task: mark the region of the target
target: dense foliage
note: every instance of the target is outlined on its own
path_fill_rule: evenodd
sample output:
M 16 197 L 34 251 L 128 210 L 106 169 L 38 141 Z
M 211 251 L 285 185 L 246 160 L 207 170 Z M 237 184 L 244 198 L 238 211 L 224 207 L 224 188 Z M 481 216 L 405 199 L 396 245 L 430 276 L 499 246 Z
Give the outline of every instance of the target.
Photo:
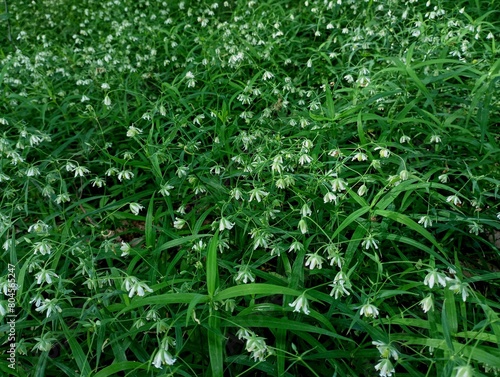
M 1 245 L 0 310 L 1 370 L 14 376 L 427 376 L 496 376 L 500 371 L 500 210 L 499 206 L 500 162 L 499 134 L 500 114 L 500 3 L 494 0 L 390 0 L 284 1 L 27 0 L 10 2 L 0 20 L 0 227 Z M 7 351 L 14 335 L 15 363 Z M 15 312 L 15 334 L 9 322 Z

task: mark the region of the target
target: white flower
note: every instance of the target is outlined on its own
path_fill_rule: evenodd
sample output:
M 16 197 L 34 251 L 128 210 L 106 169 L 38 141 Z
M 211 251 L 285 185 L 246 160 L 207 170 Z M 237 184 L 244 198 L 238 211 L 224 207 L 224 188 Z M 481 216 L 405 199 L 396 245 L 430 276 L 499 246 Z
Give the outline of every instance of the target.
M 395 371 L 394 367 L 389 359 L 381 359 L 377 365 L 375 365 L 375 369 L 379 372 L 381 377 L 390 377 Z
M 467 366 L 462 366 L 455 368 L 456 372 L 455 377 L 473 377 L 474 375 L 474 369 L 469 365 L 465 365 Z
M 362 185 L 358 188 L 357 193 L 359 196 L 363 196 L 365 194 L 367 190 L 367 186 L 364 184 Z
M 129 252 L 130 252 L 131 248 L 130 244 L 127 243 L 123 241 L 122 240 L 120 249 L 122 252 L 121 256 L 128 256 Z
M 260 361 L 265 361 L 265 356 L 269 351 L 265 342 L 265 338 L 257 336 L 254 334 L 250 334 L 246 339 L 246 351 L 252 353 L 252 357 L 255 361 L 259 360 Z
M 432 295 L 429 295 L 419 302 L 421 306 L 425 314 L 426 313 L 430 310 L 433 310 L 434 308 L 434 303 Z
M 317 265 L 318 269 L 321 269 L 322 268 L 322 264 L 324 260 L 324 258 L 318 254 L 316 253 L 312 254 L 313 253 L 307 254 L 305 255 L 309 258 L 306 261 L 305 266 L 307 267 L 308 265 L 311 270 L 315 268 Z
M 456 294 L 461 294 L 463 302 L 464 301 L 465 302 L 469 294 L 469 285 L 466 283 L 462 282 L 456 278 L 452 281 L 452 282 L 449 288 L 452 291 Z
M 484 230 L 482 226 L 476 222 L 472 222 L 472 224 L 468 225 L 469 229 L 469 233 L 475 234 L 476 236 L 481 232 Z
M 333 192 L 342 191 L 346 190 L 348 183 L 341 178 L 336 178 L 330 181 L 330 184 L 331 182 Z
M 61 313 L 62 309 L 55 303 L 57 303 L 57 299 L 45 299 L 42 305 L 41 305 L 35 309 L 35 311 L 43 313 L 43 312 L 47 311 L 46 316 L 48 318 L 52 312 L 56 312 Z
M 366 154 L 361 152 L 358 152 L 353 156 L 352 161 L 356 160 L 360 162 L 362 161 L 366 161 L 368 158 Z
M 373 341 L 372 344 L 375 345 L 381 356 L 381 357 L 386 358 L 392 357 L 394 360 L 398 360 L 399 355 L 397 351 L 392 345 L 384 343 L 385 342 L 379 341 Z
M 430 217 L 431 216 L 426 215 L 421 217 L 420 218 L 418 222 L 419 224 L 423 224 L 424 228 L 426 228 L 432 226 L 432 221 Z
M 120 182 L 125 179 L 125 180 L 129 180 L 133 178 L 134 177 L 134 173 L 132 171 L 128 170 L 123 170 L 118 173 L 118 178 Z
M 307 232 L 308 228 L 307 223 L 305 219 L 306 218 L 301 218 L 301 219 L 298 224 L 298 227 L 302 234 L 308 233 Z
M 399 174 L 400 179 L 403 181 L 407 180 L 409 177 L 409 172 L 405 169 L 403 169 Z
M 36 241 L 34 244 L 34 254 L 39 253 L 43 255 L 50 254 L 52 250 L 52 247 L 50 243 L 47 239 L 45 239 L 37 243 Z
M 170 196 L 170 190 L 174 189 L 174 186 L 167 184 L 163 184 L 165 185 L 162 185 L 160 190 L 159 191 L 162 196 Z
M 174 222 L 173 224 L 174 228 L 178 229 L 182 229 L 186 223 L 187 222 L 183 219 L 179 219 L 181 218 L 176 217 Z
M 323 197 L 324 203 L 328 203 L 333 201 L 336 205 L 338 201 L 338 197 L 335 194 L 331 192 L 327 192 Z
M 135 137 L 137 135 L 142 133 L 143 131 L 140 129 L 134 126 L 130 126 L 126 134 L 127 137 Z
M 289 306 L 294 308 L 293 312 L 301 312 L 301 310 L 304 314 L 308 315 L 310 312 L 308 308 L 308 301 L 306 297 L 305 298 L 305 293 L 304 293 L 299 296 L 298 296 L 296 300 L 289 304 Z
M 51 284 L 52 282 L 52 278 L 58 278 L 58 275 L 54 272 L 50 270 L 42 269 L 42 270 L 38 272 L 35 276 L 36 282 L 40 285 L 44 283 Z
M 169 344 L 171 341 L 169 337 L 165 337 L 156 353 L 152 363 L 156 368 L 162 369 L 162 365 L 164 364 L 168 365 L 172 365 L 175 363 L 176 359 L 168 352 Z
M 303 244 L 298 241 L 293 241 L 288 250 L 288 252 L 299 251 L 301 251 L 303 248 Z
M 362 247 L 365 247 L 365 249 L 369 249 L 371 247 L 378 249 L 378 241 L 370 234 L 362 243 Z
M 441 142 L 441 138 L 440 135 L 434 134 L 435 135 L 431 135 L 430 142 L 431 143 L 436 143 L 436 144 Z
M 412 139 L 408 136 L 406 135 L 402 135 L 404 136 L 401 136 L 399 141 L 400 141 L 401 144 L 403 144 L 408 142 Z
M 222 217 L 219 223 L 219 230 L 222 231 L 226 229 L 230 230 L 234 227 L 235 223 L 230 222 L 227 218 Z
M 250 191 L 250 197 L 249 202 L 250 202 L 254 199 L 258 200 L 256 201 L 261 203 L 262 197 L 266 197 L 269 193 L 262 190 L 258 188 L 254 188 L 254 189 Z
M 125 290 L 129 292 L 129 297 L 131 298 L 135 293 L 139 296 L 144 296 L 146 291 L 147 292 L 153 292 L 153 291 L 148 285 L 144 283 L 139 281 L 136 277 L 132 276 L 129 276 L 124 279 L 122 286 Z
M 312 157 L 307 154 L 302 154 L 299 158 L 299 164 L 301 165 L 308 164 L 312 161 Z
M 435 284 L 438 284 L 445 288 L 446 284 L 446 276 L 442 273 L 437 271 L 439 270 L 436 269 L 432 269 L 434 270 L 429 270 L 429 272 L 424 279 L 424 285 L 428 286 L 432 289 Z
M 131 203 L 129 204 L 130 210 L 134 215 L 138 215 L 141 210 L 144 209 L 144 206 L 143 206 L 138 203 Z
M 233 188 L 230 192 L 231 197 L 237 200 L 239 200 L 243 198 L 243 193 L 240 188 L 235 187 L 237 188 Z
M 90 173 L 90 170 L 83 166 L 79 166 L 75 167 L 73 171 L 74 171 L 74 177 L 83 177 L 85 174 Z
M 382 147 L 377 147 L 373 150 L 377 151 L 378 150 L 381 158 L 388 158 L 390 155 L 390 150 L 386 148 Z
M 439 181 L 444 184 L 448 182 L 449 178 L 447 174 L 442 174 L 438 176 Z
M 247 266 L 240 266 L 239 272 L 235 278 L 236 283 L 237 282 L 241 281 L 245 284 L 249 281 L 253 282 L 251 283 L 255 282 L 255 278 L 254 276 L 248 268 Z
M 451 202 L 455 205 L 458 205 L 462 203 L 459 197 L 455 194 L 455 195 L 448 196 L 446 200 L 447 202 Z
M 360 310 L 360 315 L 363 316 L 363 315 L 370 318 L 375 318 L 379 315 L 379 311 L 377 307 L 372 304 L 366 304 L 362 306 Z
M 112 104 L 110 97 L 107 95 L 106 95 L 103 101 L 104 105 L 108 107 L 111 106 L 111 102 Z
M 271 72 L 267 71 L 265 71 L 262 78 L 265 82 L 266 81 L 273 78 L 274 76 Z
M 310 208 L 306 202 L 302 207 L 300 211 L 301 216 L 304 217 L 311 216 L 312 212 Z

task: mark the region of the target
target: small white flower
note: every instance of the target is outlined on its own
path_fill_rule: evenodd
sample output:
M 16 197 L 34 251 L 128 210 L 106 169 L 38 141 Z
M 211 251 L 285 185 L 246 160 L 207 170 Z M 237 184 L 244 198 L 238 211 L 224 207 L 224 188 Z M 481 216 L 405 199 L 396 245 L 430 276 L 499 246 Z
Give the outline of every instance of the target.
M 444 184 L 448 182 L 449 178 L 447 174 L 442 174 L 438 176 L 438 180 L 442 183 Z
M 187 222 L 183 219 L 176 217 L 174 222 L 173 224 L 174 228 L 178 229 L 182 229 L 186 223 Z
M 312 161 L 312 157 L 307 154 L 302 154 L 299 158 L 299 164 L 301 165 L 308 164 Z
M 39 253 L 43 255 L 50 254 L 52 250 L 52 247 L 50 243 L 47 239 L 45 239 L 37 243 L 36 241 L 34 244 L 34 254 Z
M 167 184 L 163 184 L 165 185 L 162 185 L 160 190 L 159 191 L 162 196 L 170 196 L 170 190 L 174 189 L 174 186 Z
M 133 178 L 134 177 L 134 173 L 132 171 L 128 170 L 123 170 L 118 173 L 118 176 L 117 176 L 120 182 L 123 180 L 129 180 Z
M 378 240 L 377 240 L 370 234 L 362 243 L 362 247 L 366 248 L 364 249 L 368 249 L 371 247 L 378 249 Z
M 248 266 L 240 266 L 240 268 L 236 277 L 235 276 L 235 281 L 238 282 L 242 281 L 245 284 L 249 282 L 255 282 L 255 278 L 251 271 L 249 270 Z
M 294 312 L 302 312 L 307 315 L 310 313 L 308 306 L 308 300 L 305 296 L 305 293 L 304 293 L 299 296 L 298 296 L 296 300 L 289 304 L 289 306 L 294 308 Z
M 425 314 L 426 313 L 430 310 L 433 310 L 434 308 L 434 303 L 432 295 L 429 295 L 419 302 L 421 306 Z
M 429 272 L 424 279 L 424 285 L 426 285 L 430 288 L 432 289 L 434 285 L 438 284 L 445 288 L 446 284 L 446 276 L 442 273 L 437 271 L 439 270 L 435 269 L 432 269 L 434 270 L 429 270 Z
M 354 161 L 356 160 L 360 162 L 362 161 L 366 161 L 368 158 L 366 154 L 361 152 L 357 152 L 352 158 L 352 161 Z
M 169 346 L 169 341 L 171 344 L 171 342 L 170 338 L 166 337 L 165 337 L 162 342 L 156 353 L 152 363 L 156 368 L 161 369 L 163 364 L 169 365 L 173 365 L 176 361 L 176 358 L 172 357 L 172 355 L 168 352 Z
M 372 304 L 366 304 L 362 306 L 360 310 L 360 315 L 363 316 L 363 315 L 369 318 L 375 318 L 379 315 L 379 311 L 377 307 Z
M 138 215 L 141 210 L 144 209 L 144 206 L 143 206 L 138 203 L 131 203 L 129 204 L 130 210 L 134 215 Z
M 381 359 L 377 365 L 375 365 L 375 369 L 380 372 L 379 373 L 381 377 L 390 377 L 395 371 L 393 365 L 389 359 Z
M 123 241 L 122 240 L 120 249 L 122 252 L 121 256 L 128 256 L 131 249 L 131 248 L 130 244 Z
M 129 137 L 135 137 L 137 135 L 142 133 L 143 131 L 140 129 L 134 126 L 130 126 L 127 131 L 126 136 Z
M 399 141 L 400 141 L 401 144 L 403 144 L 408 142 L 412 139 L 408 136 L 406 135 L 402 135 L 404 136 L 401 136 Z
M 403 181 L 407 180 L 409 177 L 410 173 L 405 169 L 403 169 L 399 174 L 400 179 Z
M 306 261 L 305 266 L 307 267 L 308 265 L 311 270 L 315 268 L 317 265 L 318 269 L 321 269 L 322 268 L 322 264 L 324 260 L 324 258 L 318 254 L 316 253 L 305 254 L 308 258 Z
M 73 171 L 74 171 L 74 177 L 84 177 L 85 174 L 90 173 L 90 170 L 83 166 L 79 166 L 75 167 Z
M 38 272 L 35 276 L 36 282 L 40 285 L 44 283 L 51 284 L 53 280 L 51 279 L 54 278 L 58 278 L 57 274 L 51 270 L 42 269 L 42 270 Z
M 429 227 L 432 226 L 432 219 L 427 215 L 420 217 L 418 223 L 423 225 L 425 229 Z
M 302 234 L 306 234 L 308 229 L 307 223 L 305 218 L 301 218 L 301 219 L 298 224 L 298 227 Z
M 381 356 L 381 357 L 386 358 L 392 357 L 394 360 L 398 360 L 399 355 L 397 351 L 392 345 L 384 343 L 385 342 L 379 341 L 373 341 L 372 344 L 375 345 Z
M 333 192 L 343 191 L 347 189 L 348 184 L 346 181 L 341 178 L 336 178 L 330 181 L 332 188 Z
M 136 277 L 132 276 L 129 276 L 124 279 L 122 286 L 125 290 L 129 292 L 129 297 L 131 298 L 135 293 L 139 296 L 144 296 L 146 291 L 147 292 L 153 292 L 153 291 L 148 285 L 144 283 L 139 281 Z
M 108 107 L 111 106 L 112 103 L 110 97 L 107 95 L 106 95 L 103 101 L 104 105 Z
M 303 244 L 298 241 L 293 241 L 288 250 L 288 252 L 299 251 L 301 251 L 303 248 Z
M 324 203 L 328 203 L 333 201 L 336 205 L 338 201 L 338 197 L 335 194 L 331 192 L 327 192 L 323 197 Z
M 310 208 L 306 202 L 302 207 L 300 211 L 301 216 L 304 217 L 311 216 L 312 212 Z
M 469 295 L 469 285 L 466 283 L 462 282 L 456 278 L 452 281 L 452 282 L 449 288 L 452 291 L 456 294 L 461 294 L 464 303 Z
M 441 136 L 436 134 L 432 135 L 431 134 L 430 143 L 435 143 L 437 144 L 441 142 Z
M 57 304 L 57 299 L 45 299 L 43 303 L 38 307 L 34 310 L 42 313 L 46 311 L 46 317 L 48 318 L 51 314 L 52 312 L 56 312 L 61 313 L 62 309 Z
M 222 217 L 219 223 L 219 230 L 221 231 L 226 230 L 224 229 L 230 230 L 234 227 L 235 223 L 230 222 L 227 218 Z
M 459 197 L 455 194 L 455 195 L 448 196 L 446 200 L 447 202 L 451 202 L 455 205 L 460 205 L 462 203 Z
M 455 376 L 453 377 L 473 377 L 474 375 L 474 369 L 469 365 L 465 365 L 467 366 L 462 366 L 455 368 L 456 372 Z
M 381 158 L 388 158 L 390 155 L 390 150 L 386 148 L 382 147 L 376 147 L 375 150 L 376 151 L 378 150 Z
M 273 78 L 274 76 L 271 72 L 267 71 L 265 71 L 262 78 L 265 82 L 266 81 Z
M 249 202 L 250 202 L 255 199 L 257 202 L 261 202 L 262 198 L 267 196 L 269 193 L 262 190 L 258 188 L 255 188 L 250 191 L 250 197 Z
M 363 196 L 365 194 L 367 190 L 367 186 L 364 184 L 362 185 L 358 188 L 357 193 L 359 196 Z

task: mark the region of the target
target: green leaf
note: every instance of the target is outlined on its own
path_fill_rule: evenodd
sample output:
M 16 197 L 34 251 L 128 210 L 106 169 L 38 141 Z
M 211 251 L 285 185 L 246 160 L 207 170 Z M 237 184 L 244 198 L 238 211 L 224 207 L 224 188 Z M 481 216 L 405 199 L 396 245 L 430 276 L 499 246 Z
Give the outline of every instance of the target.
M 109 366 L 103 369 L 96 373 L 93 377 L 103 377 L 116 376 L 120 372 L 131 370 L 147 370 L 151 367 L 148 364 L 131 361 L 123 361 L 119 362 L 116 362 Z
M 155 205 L 154 200 L 155 196 L 153 192 L 150 200 L 146 216 L 145 225 L 145 235 L 146 247 L 151 248 L 153 247 L 155 243 L 156 233 L 153 227 L 153 221 L 155 209 Z
M 211 239 L 208 246 L 206 265 L 207 284 L 208 296 L 212 298 L 218 288 L 219 282 L 219 277 L 217 261 L 217 254 L 219 234 L 219 230 L 218 229 Z
M 86 356 L 82 349 L 80 344 L 75 337 L 75 331 L 70 331 L 66 325 L 62 316 L 60 316 L 60 320 L 59 322 L 62 328 L 63 332 L 70 347 L 73 357 L 74 357 L 80 371 L 80 376 L 85 377 L 90 376 L 91 372 L 91 369 Z
M 124 308 L 124 304 L 118 304 L 109 306 L 108 309 L 110 312 L 114 312 L 119 311 L 118 316 L 124 313 L 137 308 L 146 306 L 155 305 L 182 304 L 189 304 L 195 299 L 202 303 L 209 302 L 209 297 L 204 295 L 201 300 L 198 293 L 168 293 L 162 295 L 142 297 L 133 299 L 130 305 Z
M 302 292 L 298 290 L 276 285 L 260 283 L 252 283 L 250 284 L 244 284 L 236 286 L 230 287 L 219 292 L 214 296 L 214 301 L 222 301 L 230 298 L 247 296 L 254 295 L 261 295 L 265 296 L 276 295 L 287 295 L 298 296 L 302 294 Z
M 212 377 L 223 377 L 224 373 L 223 372 L 223 342 L 224 338 L 222 335 L 220 327 L 220 317 L 213 314 L 217 314 L 214 309 L 211 313 L 208 322 L 208 345 L 209 349 L 210 365 L 212 373 Z
M 445 255 L 446 253 L 442 247 L 436 240 L 433 235 L 420 225 L 407 216 L 403 214 L 392 211 L 376 209 L 374 212 L 375 215 L 379 215 L 383 217 L 392 219 L 406 226 L 412 230 L 418 233 L 428 240 L 439 250 Z

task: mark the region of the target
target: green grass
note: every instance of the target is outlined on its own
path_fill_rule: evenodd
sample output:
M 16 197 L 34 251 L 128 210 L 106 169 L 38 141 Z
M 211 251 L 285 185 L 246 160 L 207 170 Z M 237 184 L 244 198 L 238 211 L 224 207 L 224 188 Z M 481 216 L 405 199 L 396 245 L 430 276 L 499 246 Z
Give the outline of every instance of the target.
M 0 278 L 0 371 L 15 376 L 381 376 L 495 376 L 500 372 L 499 278 L 500 97 L 499 6 L 496 1 L 379 0 L 367 1 L 118 1 L 112 2 L 47 0 L 40 2 L 9 2 L 0 17 L 0 220 L 2 274 Z M 13 340 L 16 344 L 15 364 L 7 352 Z M 9 324 L 14 303 L 15 333 Z

